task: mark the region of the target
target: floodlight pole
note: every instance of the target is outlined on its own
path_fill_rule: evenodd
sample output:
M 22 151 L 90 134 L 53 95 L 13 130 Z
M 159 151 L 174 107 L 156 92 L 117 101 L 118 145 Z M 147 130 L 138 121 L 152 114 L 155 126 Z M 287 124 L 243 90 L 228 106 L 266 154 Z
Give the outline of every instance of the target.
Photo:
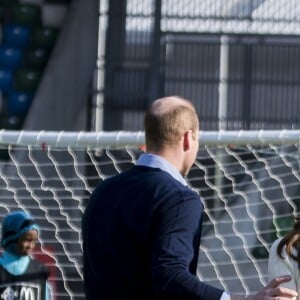
M 106 39 L 106 35 L 108 20 L 108 6 L 109 8 L 108 0 L 100 0 L 99 3 L 99 14 L 98 37 L 98 47 L 96 67 L 94 77 L 94 84 L 93 82 L 94 89 L 94 93 L 95 101 L 94 99 L 95 107 L 95 131 L 98 132 L 103 130 L 104 104 L 104 95 L 105 73 L 105 59 Z
M 227 128 L 227 120 L 228 98 L 228 87 L 229 59 L 229 37 L 226 35 L 222 35 L 221 38 L 220 43 L 221 41 L 220 48 L 220 60 L 219 83 L 219 94 L 218 117 L 219 130 L 226 130 Z
M 227 125 L 228 119 L 227 121 L 228 99 L 228 88 L 229 66 L 229 37 L 226 35 L 222 35 L 220 41 L 220 46 L 219 79 L 219 92 L 218 115 L 218 130 L 223 131 L 227 129 Z M 216 164 L 215 169 L 215 185 L 218 191 L 221 191 L 224 182 L 222 173 L 220 169 L 219 165 Z M 217 160 L 222 167 L 226 162 L 221 150 L 216 153 Z M 218 207 L 219 196 L 217 192 L 215 192 L 214 200 L 212 206 Z

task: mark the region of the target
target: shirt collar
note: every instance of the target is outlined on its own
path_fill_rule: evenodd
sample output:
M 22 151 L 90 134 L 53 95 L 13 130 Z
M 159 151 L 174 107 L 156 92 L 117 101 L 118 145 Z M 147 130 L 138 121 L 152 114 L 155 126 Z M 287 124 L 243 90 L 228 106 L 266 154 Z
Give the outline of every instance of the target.
M 150 167 L 154 168 L 158 168 L 168 173 L 175 179 L 181 183 L 186 186 L 188 185 L 185 179 L 184 178 L 176 168 L 166 160 L 161 157 L 157 155 L 151 154 L 145 153 L 147 154 L 142 154 L 139 158 L 136 164 L 137 165 Z

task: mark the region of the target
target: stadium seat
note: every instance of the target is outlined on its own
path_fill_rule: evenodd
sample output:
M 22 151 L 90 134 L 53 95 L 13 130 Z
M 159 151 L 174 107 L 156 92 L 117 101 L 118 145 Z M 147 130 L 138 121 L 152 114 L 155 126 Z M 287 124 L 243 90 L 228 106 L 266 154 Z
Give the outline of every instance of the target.
M 21 119 L 25 118 L 30 107 L 33 98 L 33 94 L 31 93 L 21 91 L 11 90 L 10 90 L 7 95 L 7 111 L 10 116 L 15 116 L 21 118 Z
M 0 131 L 1 129 L 14 130 L 19 130 L 22 128 L 22 124 L 23 120 L 20 118 L 16 116 L 12 116 L 5 113 L 0 115 Z
M 12 70 L 5 68 L 1 68 L 0 66 L 0 90 L 3 92 L 7 92 L 12 88 L 13 82 L 14 74 Z
M 26 50 L 24 54 L 24 65 L 25 67 L 37 70 L 43 70 L 45 67 L 48 61 L 49 55 L 49 51 L 46 49 L 38 47 L 33 47 L 26 49 Z
M 49 3 L 64 4 L 70 4 L 71 0 L 45 0 L 45 3 Z
M 41 8 L 39 5 L 31 4 L 18 4 L 13 6 L 10 17 L 11 19 L 10 21 L 17 24 L 26 26 L 31 27 L 39 26 L 41 23 Z
M 50 50 L 52 49 L 55 43 L 56 39 L 58 35 L 58 29 L 53 27 L 49 27 L 41 26 L 42 27 L 37 27 L 33 29 L 32 34 L 31 45 L 35 47 L 38 47 Z
M 0 0 L 1 14 L 1 25 L 2 25 L 7 22 L 11 19 L 11 15 L 12 9 L 17 3 L 16 1 L 13 1 L 7 4 L 2 3 L 1 0 Z
M 43 5 L 44 1 L 45 0 L 19 0 L 19 3 L 24 4 L 32 4 L 39 5 Z
M 1 24 L 2 24 L 10 19 L 11 15 L 12 8 L 16 5 L 18 4 L 18 0 L 0 0 L 1 14 Z
M 37 88 L 41 78 L 42 74 L 42 72 L 38 70 L 29 69 L 25 68 L 21 68 L 16 70 L 14 81 L 14 88 L 19 91 L 29 92 L 30 93 L 34 94 Z
M 6 11 L 5 6 L 4 6 L 0 4 L 0 18 L 1 28 L 3 24 L 6 20 L 6 16 L 5 18 L 6 14 Z
M 11 116 L 7 114 L 3 113 L 5 114 L 0 114 L 0 131 L 1 129 L 10 130 L 21 130 L 22 128 L 23 119 L 20 118 L 16 116 Z M 0 148 L 0 160 L 8 160 L 9 158 L 9 153 L 7 149 L 1 149 L 1 146 Z
M 288 232 L 292 230 L 294 222 L 293 218 L 292 218 L 289 216 L 283 216 L 276 218 L 277 228 L 272 224 L 271 229 L 272 235 L 271 239 L 272 241 L 276 239 L 278 237 L 277 234 L 277 233 L 281 236 L 283 236 L 287 234 Z M 277 232 L 278 230 L 279 228 L 279 232 Z
M 258 245 L 258 246 L 253 248 L 251 251 L 253 256 L 257 259 L 264 259 L 268 258 L 268 254 L 269 254 L 267 249 L 262 245 Z
M 23 25 L 13 24 L 9 24 L 7 23 L 3 25 L 2 35 L 3 41 L 5 44 L 18 47 L 23 48 L 27 46 L 29 42 L 30 36 L 30 31 L 29 27 Z
M 17 68 L 21 66 L 23 54 L 22 50 L 20 48 L 12 46 L 1 44 L 0 47 L 0 67 L 4 67 L 12 70 Z
M 18 3 L 18 0 L 0 0 L 0 5 L 10 5 Z

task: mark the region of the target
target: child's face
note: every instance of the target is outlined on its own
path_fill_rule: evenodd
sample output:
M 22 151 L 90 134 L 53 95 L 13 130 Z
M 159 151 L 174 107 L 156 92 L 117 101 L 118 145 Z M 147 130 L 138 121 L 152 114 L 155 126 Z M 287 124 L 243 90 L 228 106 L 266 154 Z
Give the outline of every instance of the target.
M 36 243 L 38 239 L 38 233 L 36 230 L 32 230 L 25 233 L 19 238 L 17 243 L 16 246 L 16 254 L 20 256 L 24 256 L 28 255 L 32 252 L 35 247 Z

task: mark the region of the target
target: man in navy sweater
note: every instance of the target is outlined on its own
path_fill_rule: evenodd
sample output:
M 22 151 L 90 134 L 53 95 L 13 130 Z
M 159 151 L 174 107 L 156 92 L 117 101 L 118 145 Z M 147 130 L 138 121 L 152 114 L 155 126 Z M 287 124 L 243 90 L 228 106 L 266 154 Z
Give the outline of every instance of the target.
M 196 274 L 201 235 L 203 205 L 198 194 L 189 188 L 184 178 L 195 161 L 199 145 L 199 121 L 194 107 L 189 101 L 175 96 L 155 100 L 145 115 L 144 126 L 145 126 L 146 154 L 141 155 L 136 165 L 121 174 L 108 178 L 96 187 L 89 200 L 82 220 L 84 264 L 84 285 L 87 300 L 152 299 L 178 299 L 221 300 L 225 299 L 238 300 L 260 300 L 273 299 L 282 300 L 293 299 L 298 294 L 291 290 L 278 287 L 281 282 L 289 281 L 290 277 L 276 278 L 255 295 L 249 296 L 232 295 L 220 289 L 208 285 L 200 280 Z

